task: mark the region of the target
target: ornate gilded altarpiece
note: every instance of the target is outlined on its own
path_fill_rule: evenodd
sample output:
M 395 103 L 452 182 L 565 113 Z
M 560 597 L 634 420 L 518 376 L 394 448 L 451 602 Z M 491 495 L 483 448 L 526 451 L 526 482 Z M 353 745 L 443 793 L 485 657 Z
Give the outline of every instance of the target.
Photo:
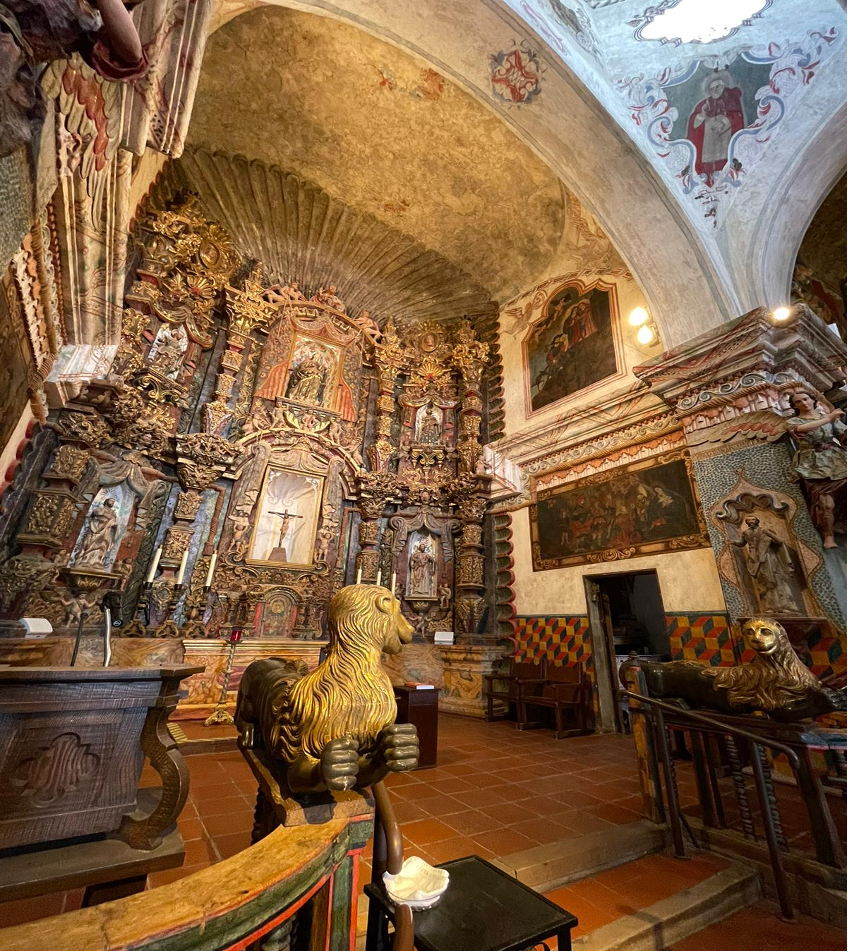
M 60 655 L 81 630 L 81 659 L 95 661 L 107 591 L 115 620 L 113 664 L 142 664 L 167 655 L 205 664 L 206 672 L 187 681 L 189 714 L 206 714 L 232 696 L 243 668 L 254 658 L 280 652 L 314 662 L 324 635 L 326 604 L 337 589 L 356 580 L 393 584 L 422 641 L 438 630 L 483 631 L 489 610 L 484 519 L 490 478 L 483 464 L 485 417 L 484 373 L 490 352 L 469 324 L 406 324 L 387 316 L 381 329 L 366 313 L 350 316 L 334 286 L 308 294 L 295 284 L 271 284 L 259 265 L 244 265 L 223 229 L 206 218 L 197 199 L 191 198 L 149 211 L 136 228 L 137 273 L 125 297 L 121 340 L 111 370 L 50 419 L 11 489 L 21 513 L 0 551 L 0 629 L 10 636 L 20 616 L 45 616 L 55 628 Z

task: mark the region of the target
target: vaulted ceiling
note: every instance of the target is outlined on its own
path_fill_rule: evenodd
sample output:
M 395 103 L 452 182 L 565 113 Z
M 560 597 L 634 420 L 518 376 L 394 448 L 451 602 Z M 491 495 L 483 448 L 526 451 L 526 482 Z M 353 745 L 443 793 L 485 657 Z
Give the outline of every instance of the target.
M 184 164 L 202 195 L 214 196 L 215 212 L 234 224 L 241 215 L 251 222 L 250 229 L 238 228 L 237 241 L 256 240 L 255 254 L 281 279 L 308 276 L 284 273 L 294 262 L 279 251 L 276 233 L 285 234 L 283 177 L 291 172 L 311 186 L 298 194 L 310 202 L 311 227 L 318 241 L 328 241 L 327 204 L 347 208 L 347 225 L 358 215 L 357 233 L 351 240 L 360 245 L 360 259 L 379 236 L 383 253 L 398 257 L 401 247 L 439 256 L 446 288 L 443 296 L 434 281 L 421 288 L 433 301 L 468 296 L 475 299 L 480 289 L 503 301 L 529 286 L 556 254 L 566 223 L 566 200 L 559 179 L 508 128 L 474 98 L 400 49 L 346 24 L 279 6 L 250 11 L 225 24 L 208 42 L 189 135 L 189 146 L 220 154 L 214 161 L 189 156 Z M 356 293 L 353 274 L 321 274 L 321 279 L 339 281 L 348 295 Z M 222 165 L 227 164 L 234 185 L 231 196 L 223 193 Z M 459 273 L 474 290 L 458 291 Z M 311 198 L 319 192 L 326 197 L 315 204 Z

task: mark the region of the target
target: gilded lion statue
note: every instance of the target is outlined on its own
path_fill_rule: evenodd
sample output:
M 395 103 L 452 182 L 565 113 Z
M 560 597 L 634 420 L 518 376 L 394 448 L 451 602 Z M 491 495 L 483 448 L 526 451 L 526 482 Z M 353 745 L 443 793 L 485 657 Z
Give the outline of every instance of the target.
M 386 588 L 374 585 L 361 584 L 344 587 L 331 599 L 328 610 L 329 643 L 325 660 L 309 673 L 303 663 L 274 658 L 255 661 L 246 668 L 239 688 L 235 718 L 242 747 L 264 749 L 270 756 L 287 764 L 286 781 L 290 792 L 295 795 L 324 790 L 344 790 L 371 785 L 383 779 L 389 771 L 411 771 L 418 763 L 418 739 L 414 724 L 394 724 L 397 712 L 392 683 L 381 664 L 381 653 L 397 654 L 412 638 L 413 628 L 401 613 L 399 602 Z
M 744 624 L 742 632 L 746 646 L 756 652 L 751 662 L 732 667 L 709 667 L 696 661 L 654 662 L 634 659 L 634 664 L 643 673 L 650 697 L 681 699 L 691 707 L 701 707 L 725 713 L 741 715 L 761 711 L 778 721 L 788 722 L 845 710 L 845 695 L 826 686 L 805 666 L 794 651 L 784 627 L 777 620 L 759 617 L 751 619 Z M 624 681 L 627 664 L 622 666 L 621 677 Z

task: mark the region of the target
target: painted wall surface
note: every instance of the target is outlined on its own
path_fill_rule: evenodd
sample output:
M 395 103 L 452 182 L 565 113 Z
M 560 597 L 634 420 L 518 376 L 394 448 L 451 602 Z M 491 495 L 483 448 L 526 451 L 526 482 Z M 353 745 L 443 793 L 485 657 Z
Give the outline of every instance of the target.
M 712 548 L 705 548 L 631 559 L 536 572 L 532 571 L 528 509 L 513 514 L 513 541 L 515 607 L 517 615 L 583 616 L 587 610 L 583 576 L 653 569 L 657 572 L 665 613 L 708 612 L 724 613 L 726 609 Z

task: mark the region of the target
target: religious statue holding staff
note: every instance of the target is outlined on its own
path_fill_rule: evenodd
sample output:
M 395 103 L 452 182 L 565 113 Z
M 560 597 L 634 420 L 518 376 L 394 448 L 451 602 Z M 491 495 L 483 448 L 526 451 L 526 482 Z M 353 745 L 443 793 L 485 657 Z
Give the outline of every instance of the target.
M 753 580 L 761 611 L 780 613 L 797 613 L 797 608 L 790 584 L 790 576 L 794 570 L 782 539 L 771 530 L 761 526 L 757 516 L 749 516 L 745 521 L 747 527 L 740 535 L 738 540 L 731 540 L 732 545 L 745 549 L 745 567 Z

